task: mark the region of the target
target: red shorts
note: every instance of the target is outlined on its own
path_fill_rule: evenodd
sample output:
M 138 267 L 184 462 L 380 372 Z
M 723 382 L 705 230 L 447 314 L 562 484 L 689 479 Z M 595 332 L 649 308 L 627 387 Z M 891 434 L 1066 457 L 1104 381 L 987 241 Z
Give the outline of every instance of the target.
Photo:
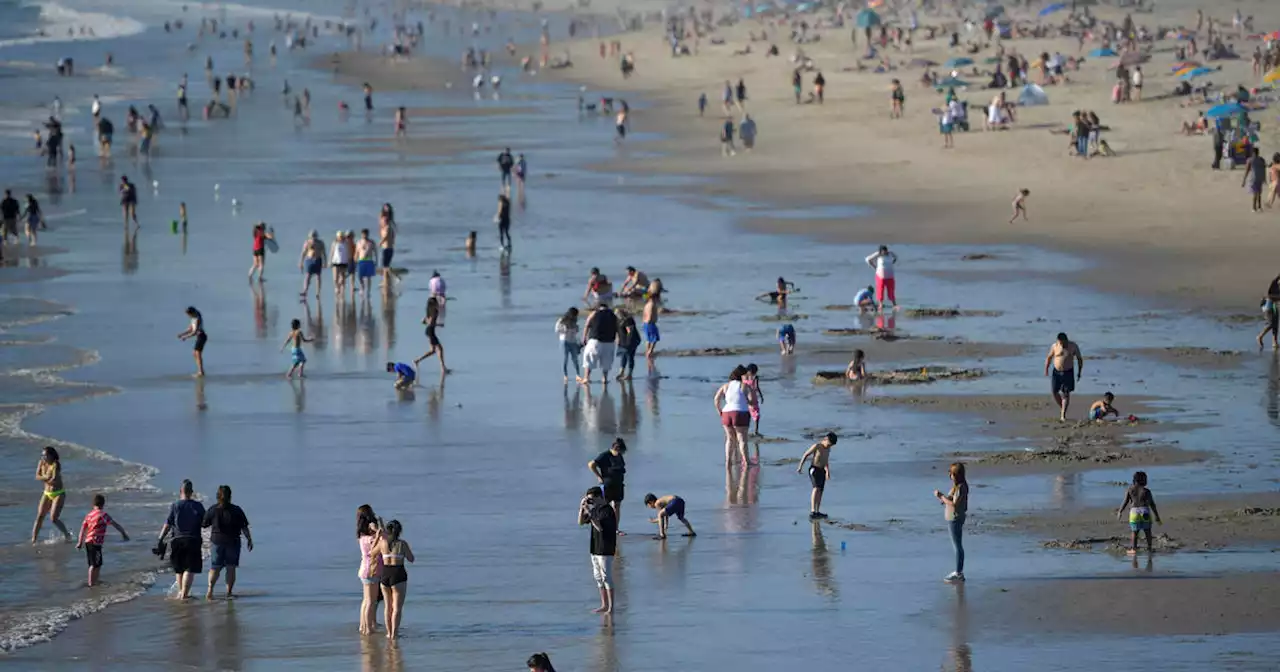
M 887 292 L 890 302 L 896 305 L 895 278 L 882 278 L 877 275 L 876 283 L 877 300 L 883 304 Z
M 750 413 L 747 411 L 726 411 L 721 413 L 722 426 L 727 427 L 745 428 L 750 426 Z

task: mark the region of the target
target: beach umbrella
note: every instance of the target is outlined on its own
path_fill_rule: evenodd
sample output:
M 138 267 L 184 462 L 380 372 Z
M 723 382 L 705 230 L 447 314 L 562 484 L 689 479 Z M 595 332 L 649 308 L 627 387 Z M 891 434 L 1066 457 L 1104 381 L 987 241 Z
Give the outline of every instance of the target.
M 1186 80 L 1190 80 L 1216 71 L 1212 69 L 1202 67 L 1193 69 L 1181 75 L 1179 79 Z
M 966 57 L 954 57 L 944 62 L 944 67 L 949 68 L 954 68 L 973 64 L 973 60 Z
M 1176 74 L 1180 73 L 1188 68 L 1202 67 L 1202 63 L 1195 61 L 1184 61 L 1172 66 L 1171 70 Z
M 1265 83 L 1274 83 L 1278 80 L 1280 80 L 1280 69 L 1272 71 L 1265 75 L 1263 79 Z
M 1114 57 L 1119 54 L 1108 47 L 1104 47 L 1093 50 L 1089 54 L 1090 57 L 1098 58 L 1103 57 Z
M 880 15 L 871 9 L 863 9 L 856 16 L 855 25 L 860 28 L 867 28 L 880 25 L 882 21 Z
M 1043 17 L 1067 9 L 1067 5 L 1064 3 L 1054 3 L 1043 8 L 1038 14 L 1038 16 Z
M 1199 66 L 1189 66 L 1178 70 L 1173 73 L 1172 72 L 1173 76 L 1181 76 L 1198 69 Z
M 1231 103 L 1221 104 L 1211 108 L 1205 112 L 1206 117 L 1213 118 L 1229 117 L 1235 115 L 1248 112 L 1245 108 L 1238 103 L 1233 102 Z

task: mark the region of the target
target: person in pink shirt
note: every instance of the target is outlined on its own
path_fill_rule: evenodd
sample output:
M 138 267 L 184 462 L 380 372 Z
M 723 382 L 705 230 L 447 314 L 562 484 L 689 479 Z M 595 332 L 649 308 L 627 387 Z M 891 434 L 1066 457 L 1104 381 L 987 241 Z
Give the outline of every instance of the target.
M 86 515 L 79 532 L 77 549 L 84 548 L 86 552 L 88 567 L 88 587 L 93 587 L 97 582 L 103 561 L 102 546 L 104 542 L 108 524 L 116 528 L 124 541 L 128 541 L 129 537 L 123 527 L 113 520 L 110 515 L 105 512 L 105 496 L 101 494 L 95 494 L 93 502 L 94 508 Z

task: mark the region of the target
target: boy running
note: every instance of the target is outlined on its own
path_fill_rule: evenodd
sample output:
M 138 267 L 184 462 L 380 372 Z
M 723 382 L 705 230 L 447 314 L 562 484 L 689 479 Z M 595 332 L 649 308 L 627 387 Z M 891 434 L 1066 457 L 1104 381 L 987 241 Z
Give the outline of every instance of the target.
M 1022 188 L 1018 193 L 1012 203 L 1013 214 L 1008 223 L 1013 224 L 1021 214 L 1024 221 L 1029 221 L 1025 203 L 1030 193 L 1029 189 Z
M 667 495 L 660 498 L 651 493 L 645 495 L 644 502 L 647 507 L 658 510 L 658 517 L 649 520 L 659 526 L 658 539 L 666 539 L 668 526 L 670 517 L 674 516 L 683 523 L 688 530 L 687 536 L 693 538 L 696 534 L 691 524 L 685 519 L 685 502 L 681 497 L 674 495 Z
M 88 587 L 93 587 L 97 582 L 103 562 L 102 546 L 105 540 L 107 524 L 113 526 L 120 534 L 124 541 L 129 541 L 129 537 L 124 529 L 105 512 L 105 496 L 101 494 L 95 494 L 93 501 L 93 509 L 85 518 L 79 531 L 77 549 L 84 548 L 86 552 L 88 567 Z
M 797 469 L 797 474 L 802 471 L 806 462 L 811 460 L 811 465 L 808 472 L 812 486 L 811 501 L 811 512 L 809 516 L 811 520 L 827 518 L 826 514 L 819 512 L 826 482 L 830 477 L 829 462 L 829 451 L 837 442 L 838 438 L 835 433 L 829 432 L 822 440 L 814 444 L 804 453 Z
M 294 318 L 291 322 L 291 330 L 281 347 L 281 352 L 286 347 L 291 347 L 292 364 L 286 375 L 287 380 L 292 378 L 296 370 L 301 378 L 305 378 L 305 365 L 307 361 L 301 345 L 314 340 L 305 336 L 301 329 L 301 321 Z

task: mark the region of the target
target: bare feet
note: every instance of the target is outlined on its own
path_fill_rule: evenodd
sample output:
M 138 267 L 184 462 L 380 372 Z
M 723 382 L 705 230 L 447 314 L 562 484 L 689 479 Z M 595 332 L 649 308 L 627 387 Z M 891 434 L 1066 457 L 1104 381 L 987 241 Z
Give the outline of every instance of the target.
M 213 599 L 213 594 L 211 589 L 206 593 L 205 597 L 206 601 L 212 601 Z
M 593 609 L 593 613 L 606 613 L 609 611 L 607 605 L 601 605 L 600 607 Z

